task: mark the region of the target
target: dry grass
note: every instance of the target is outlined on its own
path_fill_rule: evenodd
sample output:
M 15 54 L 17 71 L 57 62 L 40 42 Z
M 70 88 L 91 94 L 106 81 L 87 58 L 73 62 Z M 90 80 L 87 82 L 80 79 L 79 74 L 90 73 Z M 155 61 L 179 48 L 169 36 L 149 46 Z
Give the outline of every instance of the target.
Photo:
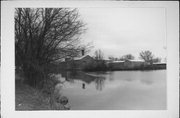
M 49 110 L 50 108 L 49 101 L 49 97 L 45 97 L 40 90 L 35 89 L 27 85 L 23 84 L 19 81 L 16 81 L 16 87 L 15 92 L 16 92 L 15 96 L 16 110 Z
M 49 80 L 45 85 L 45 82 L 43 88 L 39 89 L 35 88 L 23 83 L 24 78 L 25 78 L 23 74 L 20 72 L 18 73 L 16 73 L 16 77 L 15 82 L 16 80 L 15 87 L 15 109 L 18 110 L 65 110 L 62 104 L 56 103 L 56 101 L 53 102 L 53 105 L 52 103 L 54 93 L 53 95 L 54 88 L 53 90 L 53 88 L 55 85 L 56 81 Z M 55 105 L 58 108 L 54 108 Z

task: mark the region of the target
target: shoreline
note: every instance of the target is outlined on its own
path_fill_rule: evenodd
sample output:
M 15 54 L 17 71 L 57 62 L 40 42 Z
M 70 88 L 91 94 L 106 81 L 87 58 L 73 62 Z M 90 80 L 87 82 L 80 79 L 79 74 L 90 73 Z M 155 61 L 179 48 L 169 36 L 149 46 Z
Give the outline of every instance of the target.
M 24 111 L 31 110 L 29 111 L 38 110 L 52 110 L 51 98 L 51 94 L 47 94 L 46 92 L 46 88 L 40 89 L 32 87 L 30 85 L 23 83 L 23 77 L 19 77 L 18 73 L 17 75 L 16 73 L 15 78 L 18 78 L 15 81 L 15 111 Z M 58 104 L 55 102 L 57 101 L 53 101 L 53 105 L 59 106 L 58 107 L 58 109 L 53 109 L 56 110 L 65 110 L 63 106 L 64 105 Z

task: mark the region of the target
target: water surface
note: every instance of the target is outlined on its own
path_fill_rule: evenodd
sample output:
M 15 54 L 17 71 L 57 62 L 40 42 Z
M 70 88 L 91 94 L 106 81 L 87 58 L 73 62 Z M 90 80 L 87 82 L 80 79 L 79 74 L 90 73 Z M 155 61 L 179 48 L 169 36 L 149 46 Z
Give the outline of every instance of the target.
M 161 110 L 166 109 L 166 70 L 157 70 L 155 71 L 124 71 L 102 72 L 93 72 L 89 73 L 81 72 L 64 72 L 57 75 L 58 79 L 62 82 L 56 85 L 56 89 L 59 89 L 59 93 L 65 96 L 69 99 L 69 105 L 71 106 L 71 110 L 157 110 Z

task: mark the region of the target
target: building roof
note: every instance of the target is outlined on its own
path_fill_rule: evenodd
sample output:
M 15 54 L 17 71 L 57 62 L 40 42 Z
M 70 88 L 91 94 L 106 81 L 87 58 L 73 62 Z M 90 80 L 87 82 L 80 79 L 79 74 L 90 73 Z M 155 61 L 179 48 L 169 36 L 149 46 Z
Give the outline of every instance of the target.
M 167 64 L 164 62 L 159 62 L 157 63 L 152 63 L 154 64 L 158 64 L 156 65 L 161 64 Z
M 75 57 L 71 60 L 80 60 L 86 57 L 92 57 L 88 55 L 84 55 L 84 56 L 79 57 Z M 64 59 L 60 62 L 65 62 L 65 59 Z
M 83 55 L 85 56 L 77 57 L 73 58 L 73 60 L 80 60 L 87 56 L 90 56 L 88 55 Z
M 143 60 L 129 60 L 127 61 L 136 62 L 146 62 Z
M 122 63 L 126 61 L 110 61 L 108 62 L 107 60 L 107 63 Z
M 121 63 L 126 61 L 113 61 L 113 63 Z

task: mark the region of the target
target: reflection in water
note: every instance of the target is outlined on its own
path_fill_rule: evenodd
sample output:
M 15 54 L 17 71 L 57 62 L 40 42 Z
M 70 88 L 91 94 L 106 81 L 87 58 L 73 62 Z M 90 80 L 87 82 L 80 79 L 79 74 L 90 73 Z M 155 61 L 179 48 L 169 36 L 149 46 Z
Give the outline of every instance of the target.
M 95 79 L 96 87 L 96 89 L 101 91 L 102 90 L 104 86 L 104 82 L 105 78 L 103 77 L 97 77 L 99 78 Z
M 114 76 L 113 72 L 109 72 L 109 80 L 112 81 L 114 80 Z
M 148 79 L 144 78 L 140 80 L 141 82 L 147 85 L 149 85 L 153 84 L 153 79 Z
M 127 79 L 123 79 L 130 82 L 134 80 L 133 78 L 125 78 Z
M 84 82 L 88 84 L 95 80 L 97 78 L 95 76 L 91 76 L 85 73 L 80 71 L 81 72 L 75 71 L 65 71 L 67 72 L 62 72 L 62 77 L 65 77 L 66 80 L 69 81 L 79 80 Z
M 85 83 L 83 83 L 82 84 L 82 89 L 85 89 L 85 84 L 90 84 L 91 82 L 95 82 L 96 84 L 96 89 L 98 90 L 102 90 L 104 85 L 104 81 L 106 78 L 100 75 L 96 74 L 89 74 L 84 72 L 78 71 L 80 72 L 76 71 L 72 72 L 68 71 L 69 72 L 63 72 L 62 77 L 65 77 L 67 81 L 71 81 L 74 80 L 72 81 L 77 80 L 81 80 L 79 81 L 85 82 Z
M 82 86 L 83 89 L 85 89 L 85 83 L 83 83 Z
M 61 72 L 59 77 L 60 83 L 55 86 L 54 96 L 61 96 L 57 99 L 61 98 L 57 104 L 59 103 L 63 104 L 67 106 L 68 102 L 71 106 L 71 109 L 80 110 L 107 110 L 105 109 L 111 110 L 115 109 L 118 110 L 123 109 L 121 110 L 140 109 L 142 110 L 145 109 L 153 110 L 158 109 L 166 109 L 166 70 L 161 70 L 157 71 L 127 71 L 101 72 L 93 72 L 89 73 L 81 72 Z M 62 80 L 66 81 L 62 83 Z

